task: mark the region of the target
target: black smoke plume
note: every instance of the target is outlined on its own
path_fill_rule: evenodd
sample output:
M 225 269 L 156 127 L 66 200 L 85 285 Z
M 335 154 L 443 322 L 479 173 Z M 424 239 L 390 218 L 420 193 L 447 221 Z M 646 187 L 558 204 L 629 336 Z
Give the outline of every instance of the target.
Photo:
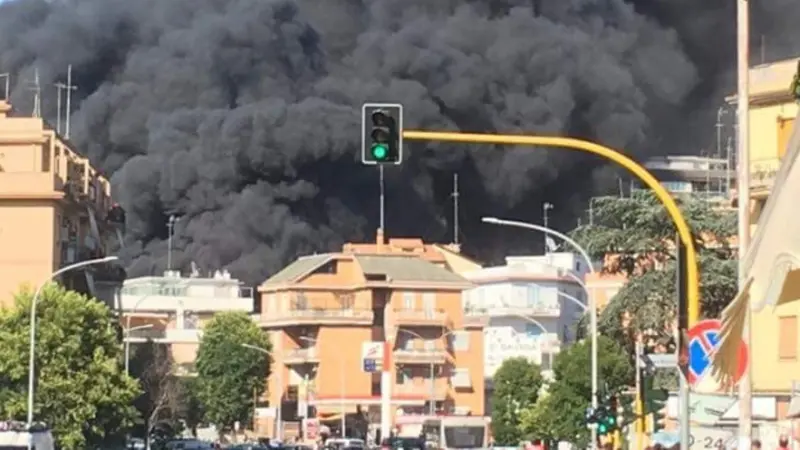
M 18 110 L 31 111 L 30 79 L 37 68 L 43 88 L 43 114 L 54 123 L 56 98 L 54 83 L 65 80 L 67 65 L 72 65 L 77 86 L 71 138 L 114 181 L 115 194 L 128 212 L 126 255 L 131 275 L 160 272 L 166 265 L 167 218 L 177 214 L 174 261 L 185 269 L 192 260 L 205 270 L 226 267 L 250 284 L 259 282 L 298 255 L 334 249 L 345 241 L 372 240 L 378 220 L 378 170 L 359 165 L 359 109 L 364 101 L 398 101 L 404 103 L 409 128 L 565 134 L 597 140 L 641 158 L 664 153 L 698 153 L 712 139 L 716 110 L 733 87 L 735 2 L 726 0 L 171 0 L 8 0 L 0 3 L 0 71 L 13 74 L 13 101 Z M 482 214 L 541 221 L 541 202 L 555 203 L 551 222 L 565 229 L 573 226 L 588 197 L 617 185 L 602 161 L 570 152 L 409 143 L 405 165 L 386 170 L 388 235 L 416 235 L 435 242 L 451 240 L 451 176 L 458 172 L 461 183 L 462 238 L 467 251 L 486 259 L 539 246 L 540 237 L 481 225 Z M 756 50 L 763 37 L 767 59 L 783 57 L 798 49 L 800 3 L 795 0 L 752 1 Z

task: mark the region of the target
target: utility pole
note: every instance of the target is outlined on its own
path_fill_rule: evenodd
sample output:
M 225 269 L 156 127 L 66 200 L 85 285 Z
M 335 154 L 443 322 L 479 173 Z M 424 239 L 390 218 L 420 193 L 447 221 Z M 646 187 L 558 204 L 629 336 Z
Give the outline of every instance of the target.
M 62 83 L 55 83 L 57 90 L 57 118 L 56 123 L 57 133 L 60 134 L 62 133 L 61 125 L 62 113 L 62 98 L 63 92 L 66 87 L 66 85 Z
M 10 93 L 10 73 L 0 73 L 0 79 L 4 79 L 4 85 L 3 96 L 0 100 L 2 100 L 9 101 Z
M 454 232 L 453 243 L 457 245 L 459 244 L 459 195 L 458 174 L 453 174 L 453 191 L 452 196 L 454 200 L 454 204 L 453 221 Z
M 750 236 L 750 168 L 749 135 L 749 109 L 750 105 L 749 84 L 749 47 L 750 29 L 748 0 L 737 0 L 737 71 L 738 75 L 737 104 L 738 128 L 737 138 L 738 144 L 738 243 L 739 265 L 739 289 L 744 285 L 746 278 L 744 259 L 749 246 Z M 750 450 L 752 435 L 752 364 L 748 364 L 743 376 L 739 383 L 739 450 Z M 742 340 L 748 347 L 752 349 L 751 320 L 751 312 L 749 304 L 746 308 Z
M 380 229 L 385 232 L 385 194 L 384 171 L 384 166 L 379 164 L 379 185 L 380 207 L 380 217 L 379 219 Z
M 70 128 L 71 106 L 71 97 L 72 91 L 77 90 L 77 87 L 72 85 L 72 65 L 69 65 L 67 75 L 67 83 L 64 88 L 66 91 L 66 107 L 65 126 L 65 130 L 64 134 L 65 138 L 70 139 Z
M 171 270 L 172 266 L 172 256 L 173 240 L 174 228 L 175 224 L 179 219 L 174 215 L 170 215 L 167 226 L 168 226 L 168 244 L 167 267 L 167 271 Z
M 645 429 L 644 410 L 644 401 L 642 375 L 642 358 L 644 353 L 643 344 L 638 338 L 635 344 L 635 367 L 636 371 L 635 376 L 635 381 L 636 391 L 634 412 L 635 416 L 636 450 L 642 450 L 644 447 L 644 436 L 647 430 Z
M 543 211 L 543 224 L 545 228 L 549 228 L 549 220 L 548 211 L 554 208 L 553 204 L 548 202 L 544 202 L 542 207 Z M 548 237 L 545 233 L 544 238 L 544 251 L 546 255 L 548 247 L 547 242 Z
M 34 68 L 34 75 L 33 86 L 29 89 L 34 92 L 34 97 L 32 113 L 32 117 L 41 117 L 41 90 L 39 74 L 38 68 Z

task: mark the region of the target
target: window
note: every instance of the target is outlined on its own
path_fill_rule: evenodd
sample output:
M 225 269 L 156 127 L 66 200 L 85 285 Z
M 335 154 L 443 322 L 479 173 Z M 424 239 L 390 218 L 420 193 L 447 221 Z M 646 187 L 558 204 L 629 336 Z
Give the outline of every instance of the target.
M 451 384 L 456 388 L 467 388 L 471 386 L 470 375 L 468 369 L 462 368 L 457 368 L 453 370 L 451 378 Z
M 411 292 L 407 292 L 403 293 L 403 308 L 407 310 L 413 310 L 415 307 L 415 294 Z
M 434 351 L 436 348 L 436 341 L 434 340 L 425 340 L 424 343 L 424 349 L 427 351 Z
M 782 118 L 778 117 L 778 143 L 777 154 L 778 158 L 782 158 L 785 154 L 787 150 L 793 129 L 794 122 L 794 118 Z
M 539 286 L 529 286 L 527 294 L 528 294 L 527 303 L 528 307 L 534 307 L 538 303 L 539 299 Z
M 785 316 L 779 318 L 778 359 L 784 361 L 791 360 L 793 361 L 797 359 L 798 339 L 797 316 Z
M 468 332 L 454 332 L 451 336 L 451 342 L 452 346 L 455 351 L 469 351 L 469 339 L 470 337 Z
M 526 337 L 530 338 L 535 337 L 542 334 L 542 330 L 538 327 L 540 326 L 530 323 L 526 323 L 528 324 L 525 324 L 525 331 Z
M 422 298 L 423 305 L 423 309 L 426 311 L 431 311 L 431 312 L 435 310 L 435 294 L 431 293 L 423 293 Z
M 401 369 L 396 371 L 396 384 L 400 385 L 404 385 L 408 383 L 411 383 L 412 378 L 409 370 L 403 369 Z

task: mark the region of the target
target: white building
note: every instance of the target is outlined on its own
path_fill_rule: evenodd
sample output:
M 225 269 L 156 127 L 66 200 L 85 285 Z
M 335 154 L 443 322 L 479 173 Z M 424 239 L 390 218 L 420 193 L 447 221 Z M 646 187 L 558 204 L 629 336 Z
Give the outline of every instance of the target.
M 129 279 L 125 281 L 115 300 L 115 305 L 121 319 L 126 341 L 132 344 L 146 342 L 147 340 L 170 345 L 172 355 L 176 363 L 185 370 L 191 372 L 196 353 L 202 334 L 203 324 L 217 312 L 228 311 L 240 311 L 250 313 L 254 310 L 253 288 L 244 287 L 226 271 L 217 271 L 207 277 L 201 277 L 195 272 L 192 276 L 184 277 L 177 271 L 168 271 L 162 276 L 152 276 Z
M 550 376 L 552 358 L 558 353 L 563 343 L 574 340 L 576 323 L 583 314 L 584 308 L 566 297 L 572 297 L 585 306 L 586 298 L 584 290 L 572 276 L 582 280 L 589 269 L 580 256 L 569 253 L 549 253 L 543 256 L 507 257 L 505 266 L 486 268 L 462 274 L 477 286 L 463 293 L 464 314 L 485 317 L 488 325 L 484 328 L 484 376 L 490 380 L 504 360 L 515 357 L 526 357 L 543 368 L 545 376 Z M 491 385 L 487 379 L 487 388 Z

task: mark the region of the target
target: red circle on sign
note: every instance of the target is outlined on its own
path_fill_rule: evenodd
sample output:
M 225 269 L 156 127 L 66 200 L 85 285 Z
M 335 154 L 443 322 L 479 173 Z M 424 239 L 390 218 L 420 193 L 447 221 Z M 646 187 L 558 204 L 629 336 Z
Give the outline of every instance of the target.
M 721 332 L 721 321 L 709 319 L 705 320 L 699 322 L 687 331 L 687 345 L 693 340 L 697 338 L 701 338 L 704 333 L 711 331 Z M 737 370 L 733 380 L 733 384 L 737 384 L 744 374 L 747 367 L 749 354 L 747 346 L 745 342 L 741 340 L 737 357 L 738 363 Z M 699 381 L 696 376 L 691 370 L 687 370 L 687 377 L 690 384 L 693 385 Z M 688 349 L 683 350 L 688 354 Z

